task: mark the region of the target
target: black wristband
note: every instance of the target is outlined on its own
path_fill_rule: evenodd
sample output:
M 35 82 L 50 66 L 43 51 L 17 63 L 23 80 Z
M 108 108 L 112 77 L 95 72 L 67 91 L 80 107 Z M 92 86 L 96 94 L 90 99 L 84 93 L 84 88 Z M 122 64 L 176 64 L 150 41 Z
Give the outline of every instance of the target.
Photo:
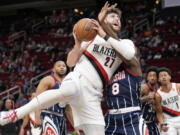
M 106 41 L 110 38 L 110 36 L 106 34 L 104 38 L 105 42 Z

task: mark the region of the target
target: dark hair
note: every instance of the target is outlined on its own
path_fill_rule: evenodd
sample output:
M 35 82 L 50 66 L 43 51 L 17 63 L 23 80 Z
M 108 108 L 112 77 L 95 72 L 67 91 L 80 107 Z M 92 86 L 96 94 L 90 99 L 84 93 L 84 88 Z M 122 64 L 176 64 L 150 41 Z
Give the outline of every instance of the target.
M 171 77 L 172 74 L 170 69 L 166 67 L 162 67 L 158 69 L 158 74 L 159 76 L 160 72 L 167 72 Z
M 154 73 L 158 74 L 158 68 L 155 66 L 151 66 L 147 68 L 146 73 L 146 79 L 147 81 L 147 77 L 150 72 L 156 72 Z
M 120 19 L 122 14 L 122 13 L 120 9 L 116 8 L 112 8 L 108 10 L 106 14 L 107 15 L 111 13 L 116 13 L 119 17 Z

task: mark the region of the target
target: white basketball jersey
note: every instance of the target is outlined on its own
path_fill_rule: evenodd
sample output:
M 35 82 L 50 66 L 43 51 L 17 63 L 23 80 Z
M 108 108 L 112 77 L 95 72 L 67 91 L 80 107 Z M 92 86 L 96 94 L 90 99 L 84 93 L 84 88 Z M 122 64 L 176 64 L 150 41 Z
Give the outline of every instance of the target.
M 172 118 L 178 116 L 180 116 L 180 94 L 179 96 L 178 91 L 176 87 L 176 83 L 172 83 L 172 87 L 170 91 L 168 92 L 163 92 L 160 87 L 157 92 L 158 92 L 162 99 L 161 103 L 163 111 L 163 113 L 166 119 Z
M 117 68 L 122 62 L 122 61 L 118 56 L 117 52 L 111 47 L 111 45 L 102 38 L 100 36 L 96 36 L 96 37 L 93 41 L 87 42 L 83 42 L 82 45 L 83 48 L 87 47 L 76 66 L 74 70 L 79 72 L 85 76 L 95 87 L 102 89 L 103 87 L 109 80 L 110 79 Z

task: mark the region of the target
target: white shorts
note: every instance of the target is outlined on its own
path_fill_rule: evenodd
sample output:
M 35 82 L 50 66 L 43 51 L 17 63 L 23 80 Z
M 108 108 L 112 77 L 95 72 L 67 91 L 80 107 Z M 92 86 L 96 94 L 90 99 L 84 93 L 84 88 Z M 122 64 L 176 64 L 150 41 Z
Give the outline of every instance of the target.
M 93 87 L 92 85 L 84 76 L 77 72 L 71 72 L 64 79 L 60 89 L 61 90 L 63 95 L 66 96 L 68 95 L 69 96 L 68 101 L 72 108 L 73 117 L 74 121 L 74 126 L 80 128 L 81 130 L 81 126 L 85 124 L 93 124 L 106 126 L 105 125 L 104 119 L 101 107 L 102 89 L 98 89 Z

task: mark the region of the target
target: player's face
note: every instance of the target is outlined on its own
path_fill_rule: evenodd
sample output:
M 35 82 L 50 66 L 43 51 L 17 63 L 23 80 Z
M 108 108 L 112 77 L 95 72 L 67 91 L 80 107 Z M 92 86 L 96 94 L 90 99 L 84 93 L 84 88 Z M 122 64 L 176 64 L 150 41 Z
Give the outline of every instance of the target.
M 62 76 L 66 74 L 67 70 L 66 64 L 62 61 L 59 61 L 58 63 L 57 61 L 54 67 L 54 72 L 59 75 Z
M 163 71 L 164 72 L 160 72 L 159 75 L 159 82 L 162 84 L 160 85 L 165 85 L 169 83 L 170 83 L 171 77 L 167 72 Z
M 118 14 L 114 13 L 110 13 L 106 16 L 105 20 L 105 24 L 106 23 L 110 24 L 112 29 L 116 32 L 118 32 L 121 28 L 121 22 L 119 17 Z
M 157 83 L 157 76 L 156 72 L 152 71 L 150 72 L 149 72 L 147 76 L 147 80 L 150 84 L 154 84 Z

